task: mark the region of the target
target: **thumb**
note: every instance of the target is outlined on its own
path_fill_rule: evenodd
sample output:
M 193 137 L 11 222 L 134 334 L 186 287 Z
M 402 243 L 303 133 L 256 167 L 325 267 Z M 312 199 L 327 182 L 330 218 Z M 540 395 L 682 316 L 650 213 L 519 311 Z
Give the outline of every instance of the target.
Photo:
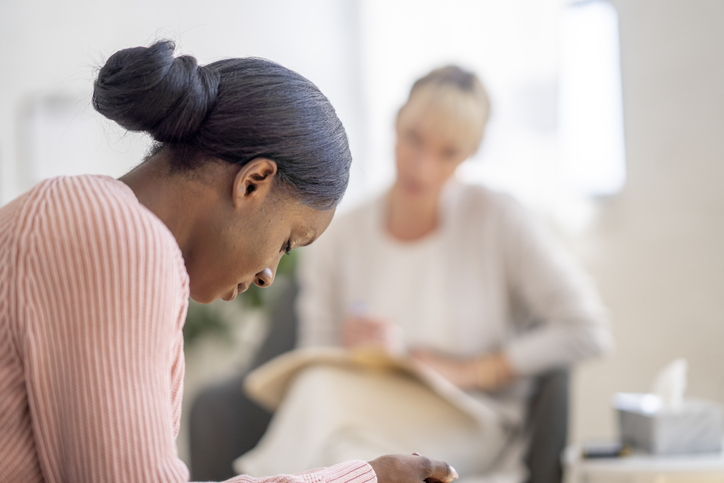
M 431 483 L 439 482 L 444 483 L 448 483 L 458 478 L 459 476 L 456 470 L 452 466 L 445 462 L 434 460 L 430 460 L 430 470 L 429 474 L 425 479 L 426 482 Z

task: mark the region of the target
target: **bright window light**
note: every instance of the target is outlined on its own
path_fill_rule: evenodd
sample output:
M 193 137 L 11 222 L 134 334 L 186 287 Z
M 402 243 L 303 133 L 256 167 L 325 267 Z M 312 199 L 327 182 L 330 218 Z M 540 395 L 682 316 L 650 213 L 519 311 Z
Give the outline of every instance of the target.
M 579 194 L 597 196 L 611 195 L 619 191 L 625 182 L 625 159 L 617 16 L 612 6 L 606 1 L 588 1 L 571 5 L 562 11 L 560 26 L 561 49 L 560 76 L 560 132 L 562 165 L 568 187 Z
M 581 225 L 591 209 L 570 209 L 570 199 L 613 194 L 622 187 L 625 177 L 620 79 L 616 14 L 612 7 L 604 1 L 562 6 L 561 0 L 512 0 L 508 1 L 452 0 L 367 0 L 361 4 L 361 37 L 368 143 L 357 157 L 359 164 L 355 175 L 363 178 L 368 194 L 388 186 L 393 176 L 393 123 L 397 110 L 405 100 L 413 81 L 436 67 L 455 63 L 478 73 L 492 96 L 492 115 L 481 150 L 474 159 L 461 166 L 459 177 L 512 193 L 524 202 L 542 211 L 575 213 L 575 224 Z M 560 211 L 561 203 L 569 207 Z

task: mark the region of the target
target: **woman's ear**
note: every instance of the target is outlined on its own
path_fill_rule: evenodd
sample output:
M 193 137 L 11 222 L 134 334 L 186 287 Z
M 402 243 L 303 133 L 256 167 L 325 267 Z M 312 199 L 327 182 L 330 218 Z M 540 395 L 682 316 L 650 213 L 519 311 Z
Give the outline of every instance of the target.
M 265 198 L 271 190 L 277 173 L 277 163 L 267 158 L 254 158 L 240 168 L 235 177 L 232 188 L 232 199 L 234 207 L 237 208 L 250 201 L 257 201 Z

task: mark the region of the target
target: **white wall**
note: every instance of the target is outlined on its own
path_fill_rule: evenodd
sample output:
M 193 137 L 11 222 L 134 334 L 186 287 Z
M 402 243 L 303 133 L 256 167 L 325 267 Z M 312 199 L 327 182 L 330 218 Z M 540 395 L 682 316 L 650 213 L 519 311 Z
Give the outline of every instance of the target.
M 57 1 L 25 0 L 0 2 L 0 188 L 0 206 L 28 189 L 39 179 L 34 179 L 19 138 L 20 114 L 33 96 L 52 94 L 79 96 L 76 123 L 89 118 L 102 127 L 90 133 L 90 148 L 82 150 L 94 160 L 85 165 L 90 172 L 119 176 L 141 161 L 150 142 L 145 136 L 126 133 L 94 111 L 89 103 L 96 71 L 110 54 L 122 48 L 149 44 L 162 37 L 177 41 L 178 53 L 194 55 L 202 64 L 226 57 L 258 56 L 268 58 L 299 72 L 313 81 L 332 102 L 346 128 L 353 153 L 357 160 L 364 155 L 364 114 L 358 46 L 357 2 L 326 0 L 241 0 L 169 1 L 126 0 L 122 1 L 71 0 Z M 246 359 L 241 355 L 234 355 L 227 345 L 203 353 L 204 345 L 191 351 L 186 380 L 184 422 L 179 438 L 179 455 L 188 461 L 186 423 L 190 401 L 211 371 L 209 367 L 216 363 L 218 377 Z M 363 185 L 358 170 L 354 170 L 345 202 L 361 195 Z M 69 167 L 58 167 L 57 174 L 66 174 Z
M 647 391 L 657 369 L 679 355 L 690 359 L 689 395 L 724 401 L 724 145 L 724 2 L 717 0 L 616 0 L 620 24 L 628 180 L 624 192 L 602 203 L 596 224 L 587 232 L 569 241 L 598 281 L 612 315 L 619 351 L 608 360 L 590 364 L 578 372 L 575 385 L 573 434 L 578 438 L 612 435 L 616 424 L 608 403 L 614 391 Z
M 364 126 L 357 46 L 356 2 L 340 2 L 332 0 L 306 0 L 302 2 L 278 0 L 207 0 L 203 2 L 159 0 L 126 0 L 122 1 L 70 0 L 58 1 L 25 0 L 0 2 L 0 171 L 0 205 L 29 188 L 18 144 L 17 121 L 24 102 L 33 94 L 62 92 L 79 93 L 85 98 L 79 105 L 79 116 L 98 118 L 108 134 L 97 140 L 100 161 L 95 171 L 118 176 L 141 160 L 148 141 L 138 136 L 127 136 L 102 119 L 90 106 L 90 95 L 95 72 L 114 51 L 131 46 L 146 45 L 159 38 L 169 38 L 177 41 L 179 52 L 194 55 L 203 63 L 226 57 L 257 56 L 270 58 L 311 78 L 331 100 L 347 129 L 352 148 L 359 152 L 364 144 L 359 138 Z
M 445 65 L 454 64 L 478 73 L 491 97 L 491 114 L 481 148 L 458 172 L 461 179 L 470 182 L 484 182 L 491 186 L 546 203 L 552 201 L 551 192 L 561 190 L 558 174 L 558 152 L 557 105 L 559 51 L 558 22 L 561 0 L 426 0 L 364 0 L 360 10 L 364 88 L 370 102 L 367 108 L 369 139 L 369 156 L 364 167 L 370 191 L 380 191 L 391 183 L 394 176 L 394 120 L 400 107 L 406 100 L 413 82 L 433 69 Z
M 676 356 L 685 355 L 691 362 L 690 394 L 724 402 L 724 204 L 724 26 L 724 3 L 720 0 L 614 0 L 619 11 L 628 169 L 628 182 L 622 193 L 601 203 L 595 224 L 589 230 L 567 238 L 572 248 L 597 279 L 612 316 L 619 351 L 611 358 L 586 365 L 575 375 L 573 436 L 577 438 L 612 435 L 615 427 L 609 404 L 611 395 L 618 390 L 646 391 L 657 368 Z M 327 0 L 283 1 L 173 1 L 11 0 L 0 3 L 0 205 L 27 189 L 16 162 L 18 155 L 16 119 L 24 98 L 31 92 L 79 91 L 89 96 L 94 69 L 113 51 L 132 45 L 144 45 L 161 36 L 178 40 L 181 52 L 197 55 L 202 62 L 229 56 L 255 55 L 271 58 L 308 76 L 331 98 L 348 130 L 355 157 L 365 158 L 365 102 L 361 82 L 356 15 L 359 2 Z M 116 156 L 97 170 L 118 174 L 141 159 L 146 141 L 112 131 L 108 139 Z M 96 116 L 90 108 L 83 115 Z

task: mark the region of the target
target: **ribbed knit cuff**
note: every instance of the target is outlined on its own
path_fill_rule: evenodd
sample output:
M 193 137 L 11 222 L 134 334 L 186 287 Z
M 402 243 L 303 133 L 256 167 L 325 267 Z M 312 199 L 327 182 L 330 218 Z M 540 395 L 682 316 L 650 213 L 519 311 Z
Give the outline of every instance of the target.
M 342 463 L 316 471 L 298 475 L 307 483 L 377 483 L 377 478 L 375 472 L 369 464 L 363 461 L 354 460 Z

